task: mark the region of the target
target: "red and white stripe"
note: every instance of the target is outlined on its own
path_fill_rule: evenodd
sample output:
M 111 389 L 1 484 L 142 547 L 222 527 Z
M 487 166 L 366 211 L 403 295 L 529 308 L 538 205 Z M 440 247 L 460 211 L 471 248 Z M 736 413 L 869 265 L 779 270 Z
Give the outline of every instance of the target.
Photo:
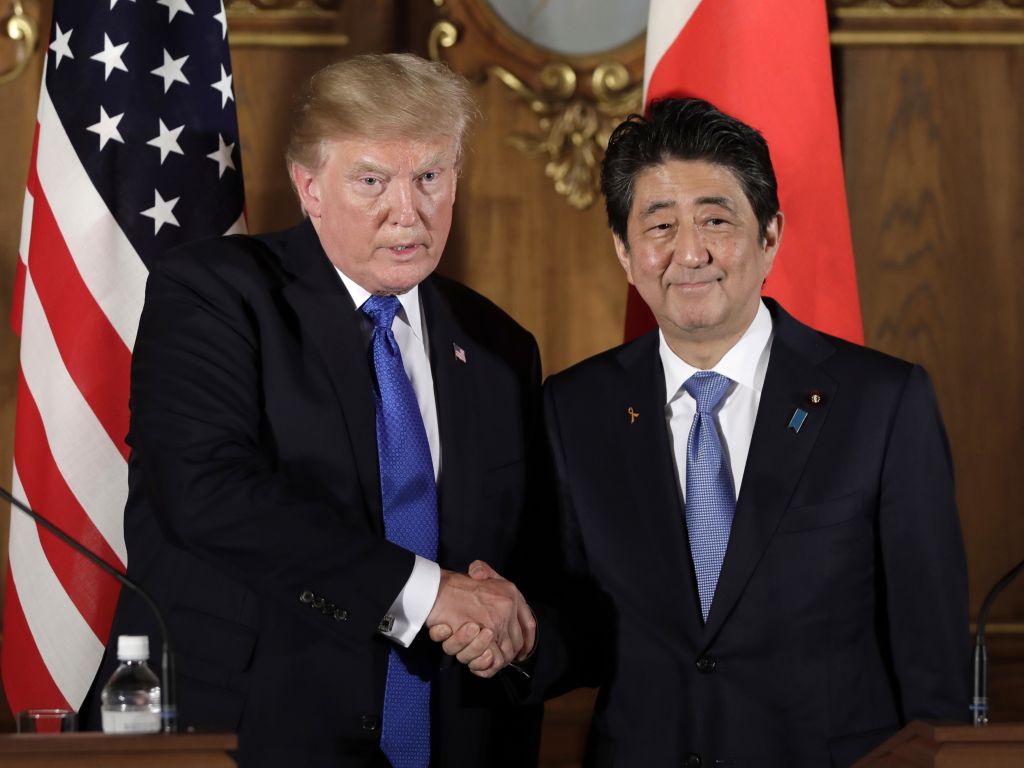
M 781 248 L 763 292 L 778 299 L 795 316 L 819 329 L 859 342 L 863 337 L 845 190 L 831 64 L 826 8 L 822 0 L 650 0 L 645 68 L 645 104 L 666 97 L 700 97 L 758 129 L 768 141 L 779 185 L 781 209 L 786 216 Z M 653 319 L 635 291 L 630 291 L 625 334 L 630 339 L 653 325 Z
M 120 570 L 128 566 L 122 521 L 128 486 L 128 404 L 131 355 L 144 298 L 147 269 L 89 179 L 43 86 L 41 90 L 36 136 L 22 222 L 14 322 L 22 337 L 14 451 L 13 493 Z M 89 689 L 106 645 L 118 594 L 117 582 L 13 508 L 11 514 L 8 582 L 3 621 L 3 681 L 12 710 L 53 706 L 78 710 Z M 229 231 L 244 231 L 243 217 Z

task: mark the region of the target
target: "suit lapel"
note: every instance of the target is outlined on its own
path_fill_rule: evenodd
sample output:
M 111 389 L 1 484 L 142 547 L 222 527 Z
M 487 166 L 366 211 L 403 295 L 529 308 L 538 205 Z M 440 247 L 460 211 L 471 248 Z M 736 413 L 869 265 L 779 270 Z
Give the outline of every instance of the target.
M 828 415 L 838 388 L 837 383 L 817 366 L 834 348 L 816 332 L 796 321 L 770 300 L 765 300 L 773 315 L 775 335 L 727 550 L 704 634 L 705 644 L 710 643 L 734 607 L 772 537 L 811 455 L 815 442 Z M 798 408 L 806 412 L 807 416 L 798 432 L 788 425 Z M 816 405 L 810 402 L 811 392 L 821 393 L 821 403 Z
M 442 455 L 438 492 L 439 497 L 440 559 L 447 562 L 452 549 L 453 532 L 459 530 L 458 540 L 472 539 L 465 530 L 474 520 L 472 499 L 479 499 L 482 470 L 476 445 L 480 386 L 475 385 L 477 370 L 486 353 L 476 345 L 457 320 L 448 302 L 432 279 L 428 278 L 420 286 L 420 295 L 426 319 L 431 369 L 436 400 Z
M 303 336 L 309 339 L 325 367 L 338 399 L 346 424 L 370 524 L 379 535 L 383 536 L 383 521 L 381 507 L 374 404 L 367 346 L 361 334 L 355 308 L 348 292 L 325 253 L 311 224 L 307 221 L 293 229 L 287 244 L 284 265 L 297 278 L 283 289 L 283 295 L 297 315 Z
M 677 593 L 685 603 L 677 607 L 690 630 L 699 631 L 700 610 L 685 527 L 685 515 L 680 496 L 665 413 L 666 398 L 664 376 L 658 350 L 659 334 L 655 331 L 623 349 L 619 357 L 623 370 L 622 383 L 609 406 L 613 411 L 621 407 L 621 413 L 614 414 L 621 426 L 614 430 L 615 448 L 622 453 L 622 461 L 615 466 L 624 466 L 630 487 L 631 508 L 621 510 L 629 525 L 646 527 L 649 537 L 644 561 L 655 583 L 680 586 Z

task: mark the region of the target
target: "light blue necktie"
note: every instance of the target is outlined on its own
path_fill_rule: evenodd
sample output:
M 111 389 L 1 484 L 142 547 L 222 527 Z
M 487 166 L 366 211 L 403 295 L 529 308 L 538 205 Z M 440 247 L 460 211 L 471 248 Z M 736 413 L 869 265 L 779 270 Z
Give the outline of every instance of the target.
M 436 487 L 429 445 L 415 394 L 404 368 L 399 347 L 390 326 L 401 304 L 395 296 L 371 296 L 360 309 L 373 321 L 372 354 L 377 384 L 375 392 L 378 451 L 385 534 L 387 539 L 427 559 L 436 560 L 438 536 Z M 416 674 L 412 650 L 394 646 L 389 654 L 380 747 L 395 768 L 426 768 L 430 761 L 430 673 Z
M 689 434 L 687 449 L 685 510 L 687 529 L 697 582 L 703 620 L 707 620 L 727 547 L 735 508 L 734 485 L 730 469 L 725 459 L 715 422 L 714 411 L 731 385 L 731 380 L 712 371 L 697 371 L 682 386 L 696 400 L 697 408 Z

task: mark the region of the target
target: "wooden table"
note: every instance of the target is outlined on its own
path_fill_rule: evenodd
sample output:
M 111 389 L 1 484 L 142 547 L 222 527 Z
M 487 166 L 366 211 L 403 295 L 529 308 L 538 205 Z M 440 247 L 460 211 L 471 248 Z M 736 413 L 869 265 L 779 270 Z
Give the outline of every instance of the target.
M 225 733 L 117 735 L 92 732 L 58 734 L 0 734 L 0 764 L 5 768 L 126 768 L 235 768 L 235 761 L 226 753 L 237 749 L 237 735 Z

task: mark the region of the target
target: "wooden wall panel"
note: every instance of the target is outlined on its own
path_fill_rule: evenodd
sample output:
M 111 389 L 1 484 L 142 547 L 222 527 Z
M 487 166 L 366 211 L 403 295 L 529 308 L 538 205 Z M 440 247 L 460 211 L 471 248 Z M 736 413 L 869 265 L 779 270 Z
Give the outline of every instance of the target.
M 33 140 L 40 79 L 42 71 L 42 56 L 37 53 L 27 68 L 18 79 L 0 86 L 0 145 L 4 151 L 5 172 L 0 175 L 0 484 L 10 489 L 13 463 L 13 437 L 18 379 L 18 358 L 19 342 L 11 327 L 10 321 L 21 226 L 23 202 Z M 9 524 L 9 510 L 4 503 L 0 508 L 0 610 L 2 606 L 7 574 L 7 555 Z M 49 28 L 51 0 L 37 2 L 25 2 L 25 9 L 34 18 L 38 18 L 40 31 Z M 0 685 L 0 732 L 13 729 L 13 721 L 7 707 L 6 698 Z M 11 62 L 12 47 L 4 44 L 0 64 L 5 70 Z M 7 13 L 7 9 L 0 2 L 0 13 Z
M 524 154 L 509 143 L 512 136 L 539 133 L 536 115 L 507 87 L 494 78 L 474 80 L 473 90 L 482 115 L 471 134 L 457 196 L 453 227 L 439 271 L 462 281 L 494 300 L 536 336 L 541 350 L 545 376 L 621 342 L 627 285 L 614 252 L 601 201 L 580 212 L 555 192 L 552 180 L 545 175 L 545 159 Z M 433 3 L 409 0 L 399 13 L 405 25 L 408 49 L 426 56 L 429 31 L 440 16 Z
M 1024 106 L 1019 97 L 1024 79 L 1024 47 L 986 49 L 953 48 L 845 50 L 843 57 L 843 136 L 850 207 L 867 344 L 924 364 L 932 374 L 946 421 L 956 465 L 959 501 L 971 571 L 972 608 L 976 612 L 986 589 L 1024 555 L 1024 524 L 1019 507 L 1024 490 L 1018 459 L 1024 452 L 1024 401 L 1019 394 L 1024 383 L 1024 270 L 1021 265 L 1024 230 L 1021 213 L 1024 202 Z M 1024 620 L 1024 582 L 995 605 L 993 619 Z
M 1024 173 L 1024 105 L 1019 97 L 1024 83 L 1024 47 L 849 47 L 842 52 L 842 125 L 847 185 L 867 344 L 923 364 L 932 375 L 947 427 L 956 470 L 958 499 L 968 559 L 972 616 L 976 616 L 987 590 L 1024 556 L 1024 517 L 1021 513 L 1024 479 L 1019 467 L 1024 445 L 1024 266 Z M 990 648 L 992 716 L 994 720 L 1024 719 L 1024 581 L 1018 581 L 1000 597 L 991 614 Z
M 283 160 L 288 130 L 288 119 L 296 89 L 315 72 L 332 62 L 364 52 L 393 50 L 400 38 L 400 27 L 396 19 L 396 0 L 375 0 L 371 2 L 339 2 L 336 13 L 314 23 L 294 16 L 277 17 L 267 13 L 242 15 L 239 9 L 252 0 L 235 0 L 236 15 L 228 17 L 232 41 L 232 62 L 242 149 L 247 215 L 251 232 L 266 232 L 291 226 L 301 219 L 301 211 L 292 192 Z M 308 31 L 312 24 L 324 33 L 341 34 L 348 38 L 347 44 L 296 45 L 297 35 Z M 252 45 L 245 42 L 254 34 L 272 32 L 274 44 Z
M 554 190 L 551 180 L 543 174 L 544 160 L 523 155 L 506 141 L 511 133 L 533 130 L 535 118 L 499 83 L 491 79 L 475 88 L 483 116 L 473 135 L 457 195 L 455 223 L 440 271 L 458 278 L 492 298 L 538 337 L 546 375 L 558 371 L 585 357 L 621 342 L 626 293 L 623 272 L 616 258 L 600 203 L 584 211 L 575 210 Z

